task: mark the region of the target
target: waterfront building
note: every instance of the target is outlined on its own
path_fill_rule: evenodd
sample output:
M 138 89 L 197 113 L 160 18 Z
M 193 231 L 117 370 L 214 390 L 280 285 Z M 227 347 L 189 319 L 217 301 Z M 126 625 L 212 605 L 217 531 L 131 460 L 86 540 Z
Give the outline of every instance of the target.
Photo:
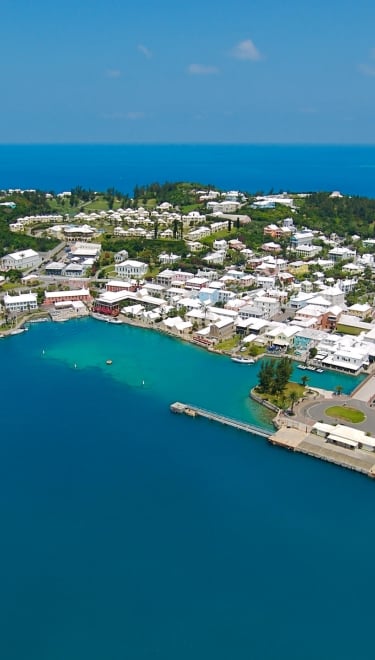
M 33 293 L 24 294 L 14 295 L 5 294 L 3 299 L 4 305 L 6 310 L 13 313 L 18 313 L 30 311 L 38 309 L 37 298 L 37 294 Z
M 44 301 L 46 305 L 52 304 L 57 302 L 74 301 L 91 302 L 91 297 L 89 289 L 82 288 L 82 289 L 63 291 L 45 291 L 45 301 Z
M 221 318 L 220 320 L 210 325 L 210 337 L 219 341 L 222 341 L 229 338 L 233 336 L 235 327 L 234 324 L 233 319 L 227 318 Z

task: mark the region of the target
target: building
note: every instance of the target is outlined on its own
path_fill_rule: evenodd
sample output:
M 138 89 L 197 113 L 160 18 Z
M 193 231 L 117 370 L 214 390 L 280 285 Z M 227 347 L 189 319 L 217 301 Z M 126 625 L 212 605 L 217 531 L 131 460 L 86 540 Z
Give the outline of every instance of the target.
M 66 265 L 64 262 L 51 262 L 45 266 L 45 269 L 46 275 L 53 276 L 60 276 L 62 275 Z
M 210 326 L 210 337 L 220 341 L 227 339 L 233 336 L 235 328 L 234 324 L 233 319 L 229 318 L 221 318 L 220 320 Z
M 141 279 L 146 275 L 148 268 L 148 264 L 135 260 L 128 259 L 115 265 L 115 269 L 118 276 L 136 279 Z
M 308 230 L 299 232 L 295 232 L 291 238 L 291 248 L 294 250 L 301 246 L 312 245 L 312 243 L 314 236 L 313 232 Z
M 341 246 L 331 249 L 328 253 L 328 255 L 329 259 L 335 262 L 344 259 L 351 259 L 356 257 L 356 251 L 348 248 L 349 247 L 339 247 Z
M 45 304 L 52 304 L 58 302 L 75 301 L 90 302 L 91 298 L 90 291 L 87 289 L 83 288 L 78 290 L 58 291 L 53 291 L 51 292 L 45 291 Z
M 322 251 L 322 247 L 318 245 L 312 245 L 302 244 L 295 247 L 296 256 L 302 258 L 312 258 L 316 256 Z
M 16 252 L 6 255 L 1 259 L 0 266 L 2 270 L 8 270 L 12 269 L 23 270 L 33 268 L 37 268 L 42 262 L 42 260 L 37 252 L 31 249 L 27 249 L 25 250 Z
M 25 312 L 38 309 L 37 298 L 37 294 L 33 293 L 23 294 L 11 296 L 9 294 L 5 294 L 3 301 L 6 310 L 13 313 L 18 313 Z
M 129 255 L 127 250 L 123 249 L 115 254 L 114 259 L 116 264 L 121 263 L 128 259 L 128 257 Z

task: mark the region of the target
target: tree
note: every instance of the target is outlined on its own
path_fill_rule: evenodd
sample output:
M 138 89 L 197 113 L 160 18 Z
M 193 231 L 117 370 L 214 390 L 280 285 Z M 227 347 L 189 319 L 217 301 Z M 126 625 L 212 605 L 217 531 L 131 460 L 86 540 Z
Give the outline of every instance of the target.
M 271 391 L 276 394 L 281 393 L 284 389 L 290 378 L 292 371 L 292 360 L 286 357 L 282 357 L 278 362 L 275 368 L 274 378 Z
M 267 361 L 262 361 L 260 369 L 258 375 L 258 388 L 260 392 L 266 393 L 270 391 L 271 384 L 274 378 L 274 364 L 269 360 L 265 360 Z
M 297 401 L 298 401 L 299 397 L 297 392 L 295 391 L 291 391 L 289 399 L 291 403 L 291 411 L 293 414 L 294 410 L 294 406 Z
M 340 396 L 341 395 L 343 390 L 343 386 L 339 385 L 338 384 L 335 388 L 335 391 L 336 395 Z
M 314 359 L 316 356 L 318 352 L 317 348 L 315 347 L 313 347 L 309 349 L 309 355 L 310 359 Z
M 301 384 L 303 387 L 307 387 L 306 386 L 309 379 L 307 375 L 303 375 L 301 379 Z

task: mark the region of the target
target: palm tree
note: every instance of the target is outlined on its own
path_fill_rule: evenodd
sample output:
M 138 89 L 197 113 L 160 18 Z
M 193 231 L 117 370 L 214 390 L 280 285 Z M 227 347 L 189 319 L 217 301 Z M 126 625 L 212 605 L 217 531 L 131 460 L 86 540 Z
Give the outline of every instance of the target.
M 301 385 L 304 387 L 306 387 L 307 383 L 309 379 L 310 378 L 306 375 L 303 375 L 301 379 Z
M 293 414 L 294 410 L 294 407 L 295 403 L 299 400 L 299 396 L 297 392 L 295 391 L 291 391 L 289 399 L 291 403 L 291 411 Z
M 343 390 L 343 386 L 339 385 L 338 384 L 335 388 L 335 392 L 337 396 L 340 396 L 341 395 Z

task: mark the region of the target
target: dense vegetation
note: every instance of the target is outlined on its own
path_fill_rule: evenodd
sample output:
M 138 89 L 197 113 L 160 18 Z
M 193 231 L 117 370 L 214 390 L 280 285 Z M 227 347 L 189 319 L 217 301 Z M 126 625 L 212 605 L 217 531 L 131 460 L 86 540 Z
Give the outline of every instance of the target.
M 375 199 L 353 196 L 355 197 L 337 197 L 331 198 L 328 193 L 313 193 L 304 199 L 299 218 L 300 222 L 307 225 L 310 229 L 317 229 L 328 234 L 334 232 L 340 236 L 358 234 L 362 237 L 375 237 Z
M 279 394 L 283 392 L 290 378 L 292 371 L 292 359 L 285 357 L 278 360 L 266 360 L 262 361 L 258 374 L 258 389 L 260 393 Z
M 153 183 L 146 186 L 135 186 L 134 193 L 134 201 L 145 205 L 151 200 L 157 204 L 164 202 L 168 202 L 174 206 L 185 207 L 190 205 L 199 206 L 196 193 L 197 190 L 215 189 L 214 187 L 208 186 L 202 186 L 202 184 L 196 183 L 179 182 L 175 183 L 167 182 L 162 184 L 158 183 Z
M 30 215 L 47 214 L 52 212 L 44 193 L 38 191 L 34 192 L 25 192 L 22 194 L 15 194 L 11 196 L 7 196 L 6 201 L 13 201 L 16 205 L 16 209 L 0 206 L 0 257 L 4 255 L 18 250 L 31 248 L 37 251 L 46 251 L 50 250 L 58 244 L 57 240 L 50 238 L 37 238 L 23 233 L 21 234 L 13 232 L 9 229 L 9 224 L 13 223 L 20 217 Z

